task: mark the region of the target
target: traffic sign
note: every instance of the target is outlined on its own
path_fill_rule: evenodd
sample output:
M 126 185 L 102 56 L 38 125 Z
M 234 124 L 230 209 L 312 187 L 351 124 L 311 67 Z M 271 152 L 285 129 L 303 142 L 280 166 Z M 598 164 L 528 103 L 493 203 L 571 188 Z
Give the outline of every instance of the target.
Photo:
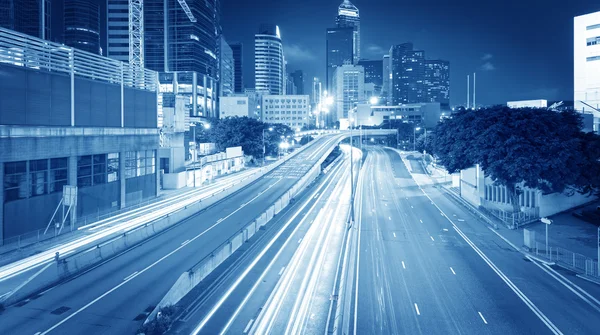
M 552 222 L 553 221 L 547 218 L 541 218 L 540 221 L 548 225 L 550 225 Z

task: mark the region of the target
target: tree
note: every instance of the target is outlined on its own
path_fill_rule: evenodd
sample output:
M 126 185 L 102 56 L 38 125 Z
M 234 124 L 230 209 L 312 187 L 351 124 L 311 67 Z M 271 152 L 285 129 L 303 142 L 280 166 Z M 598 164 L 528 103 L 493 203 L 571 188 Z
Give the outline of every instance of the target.
M 435 136 L 435 132 L 433 131 L 428 131 L 426 134 L 424 133 L 418 136 L 416 140 L 416 150 L 421 152 L 425 151 L 430 154 L 434 152 L 433 144 L 434 142 Z
M 485 109 L 460 111 L 451 118 L 443 121 L 436 128 L 436 137 L 434 141 L 434 152 L 438 157 L 440 162 L 451 173 L 479 164 L 485 173 L 496 182 L 506 186 L 515 213 L 521 210 L 517 199 L 521 193 L 520 185 L 539 189 L 545 192 L 562 192 L 567 186 L 581 183 L 580 177 L 582 164 L 581 149 L 581 117 L 574 111 L 555 112 L 547 110 L 530 108 L 514 109 L 503 106 L 497 106 Z
M 414 123 L 411 123 L 399 122 L 396 127 L 398 131 L 398 139 L 401 141 L 407 141 L 412 142 L 414 133 L 414 127 L 416 127 Z

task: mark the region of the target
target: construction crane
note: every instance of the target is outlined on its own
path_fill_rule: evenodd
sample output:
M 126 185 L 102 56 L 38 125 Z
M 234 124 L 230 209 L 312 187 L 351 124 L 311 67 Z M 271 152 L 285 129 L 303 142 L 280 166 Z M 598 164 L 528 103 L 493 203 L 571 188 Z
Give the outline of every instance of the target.
M 144 69 L 144 28 L 143 5 L 144 0 L 129 0 L 129 63 L 136 68 Z M 178 0 L 181 7 L 191 22 L 197 22 L 197 20 L 194 16 L 185 0 Z

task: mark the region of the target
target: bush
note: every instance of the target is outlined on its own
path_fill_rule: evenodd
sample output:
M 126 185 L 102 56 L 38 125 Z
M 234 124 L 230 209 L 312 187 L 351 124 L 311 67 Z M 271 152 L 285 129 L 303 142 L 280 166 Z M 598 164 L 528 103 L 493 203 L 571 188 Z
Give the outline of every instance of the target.
M 174 320 L 173 319 L 176 310 L 174 306 L 167 306 L 160 309 L 158 313 L 156 318 L 147 323 L 142 325 L 136 334 L 153 335 L 161 335 L 165 334 L 170 327 Z

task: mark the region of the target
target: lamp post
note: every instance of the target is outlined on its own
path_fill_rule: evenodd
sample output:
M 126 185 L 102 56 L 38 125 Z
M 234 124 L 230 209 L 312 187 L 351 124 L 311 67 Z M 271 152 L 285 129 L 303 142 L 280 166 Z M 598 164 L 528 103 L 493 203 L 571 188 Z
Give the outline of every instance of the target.
M 415 127 L 413 130 L 413 151 L 416 151 L 416 131 L 420 131 L 421 128 L 419 127 Z
M 265 164 L 266 149 L 265 140 L 265 130 L 263 127 L 262 133 L 263 151 L 263 155 L 262 166 L 266 165 Z M 274 129 L 271 127 L 269 127 L 268 130 L 271 131 Z
M 352 132 L 353 126 L 354 118 L 350 118 L 350 167 L 351 181 L 350 179 L 351 185 L 351 193 L 350 216 L 350 226 L 351 224 L 352 226 L 355 221 L 354 208 L 354 203 L 355 193 L 354 186 L 353 159 L 353 130 Z

